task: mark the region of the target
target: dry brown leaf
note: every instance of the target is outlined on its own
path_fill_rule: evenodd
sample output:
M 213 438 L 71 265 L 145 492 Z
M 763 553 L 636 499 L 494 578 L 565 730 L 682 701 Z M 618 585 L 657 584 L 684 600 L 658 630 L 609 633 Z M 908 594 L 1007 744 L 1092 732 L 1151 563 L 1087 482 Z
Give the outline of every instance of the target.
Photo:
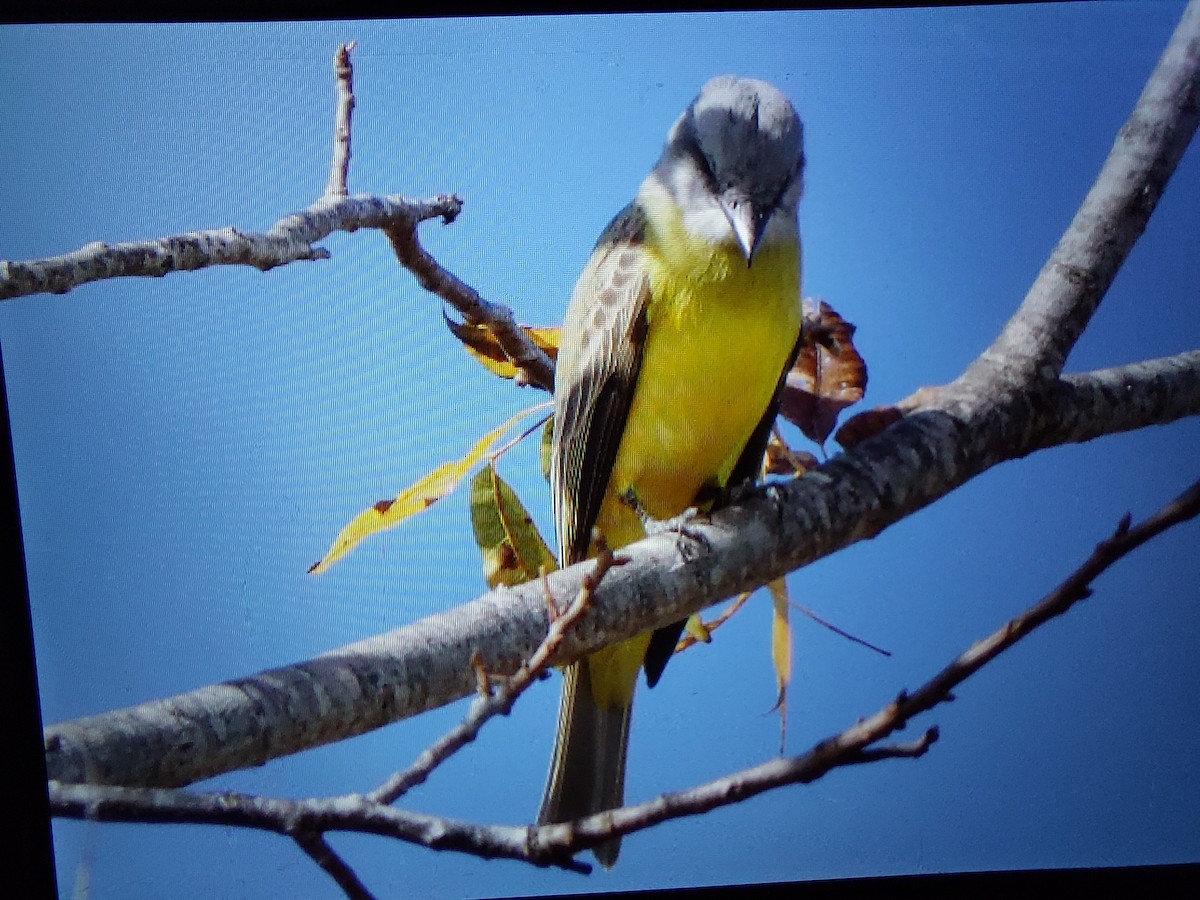
M 805 299 L 805 336 L 799 355 L 787 377 L 781 400 L 780 414 L 801 429 L 806 436 L 822 446 L 834 428 L 841 410 L 863 399 L 867 384 L 867 367 L 853 343 L 854 325 L 846 321 L 823 300 L 816 307 L 811 300 Z

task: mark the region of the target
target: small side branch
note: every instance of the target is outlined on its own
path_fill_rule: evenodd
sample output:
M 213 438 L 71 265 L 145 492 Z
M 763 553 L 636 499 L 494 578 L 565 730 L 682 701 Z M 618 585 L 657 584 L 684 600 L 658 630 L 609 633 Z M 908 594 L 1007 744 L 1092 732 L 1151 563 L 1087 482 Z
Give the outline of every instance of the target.
M 243 827 L 280 834 L 295 839 L 297 835 L 342 831 L 388 837 L 432 849 L 464 852 L 483 858 L 530 859 L 527 826 L 481 826 L 375 803 L 360 795 L 294 800 L 233 793 L 200 793 L 177 789 L 152 789 L 48 782 L 52 815 L 83 820 L 150 823 L 185 823 Z M 580 873 L 590 872 L 589 865 L 566 857 L 538 863 Z M 332 868 L 339 866 L 306 837 L 305 853 L 321 855 Z
M 337 103 L 335 117 L 334 144 L 330 177 L 325 193 L 326 197 L 348 197 L 348 176 L 351 153 L 351 123 L 355 100 L 353 92 L 353 70 L 349 56 L 357 44 L 352 41 L 340 46 L 335 55 L 334 62 L 337 90 Z
M 606 573 L 619 561 L 602 541 L 593 572 L 586 578 L 576 598 L 566 611 L 554 618 L 542 643 L 530 658 L 494 692 L 476 698 L 468 715 L 461 724 L 423 752 L 409 769 L 398 773 L 367 796 L 372 801 L 385 804 L 392 803 L 413 787 L 424 782 L 435 768 L 460 749 L 474 740 L 484 723 L 497 715 L 507 715 L 515 702 L 547 669 L 569 630 L 589 608 L 595 591 Z
M 925 731 L 917 740 L 909 742 L 869 748 L 847 757 L 846 764 L 863 764 L 876 762 L 887 759 L 912 759 L 922 757 L 928 750 L 940 737 L 940 732 L 936 725 Z
M 322 869 L 331 876 L 350 900 L 374 900 L 374 896 L 361 881 L 351 867 L 333 850 L 320 832 L 304 830 L 292 835 L 298 846 Z
M 478 292 L 442 266 L 421 247 L 414 224 L 385 229 L 400 263 L 415 275 L 422 287 L 447 302 L 472 325 L 486 325 L 510 360 L 518 369 L 517 381 L 552 391 L 554 379 L 554 364 L 517 323 L 510 308 L 502 304 L 486 300 Z
M 1136 527 L 1130 527 L 1130 515 L 1124 517 L 1111 537 L 1098 544 L 1090 557 L 1052 592 L 1025 612 L 967 650 L 936 676 L 902 702 L 897 702 L 898 713 L 905 719 L 931 708 L 947 699 L 952 689 L 980 668 L 1045 622 L 1063 614 L 1078 602 L 1092 595 L 1090 583 L 1116 562 L 1152 538 L 1173 526 L 1196 517 L 1200 512 L 1200 480 L 1175 499 Z
M 324 195 L 305 210 L 280 219 L 265 233 L 242 232 L 232 227 L 111 245 L 101 242 L 93 242 L 71 253 L 47 258 L 21 261 L 0 260 L 0 300 L 40 293 L 62 294 L 88 282 L 121 277 L 161 277 L 177 271 L 191 271 L 217 265 L 249 265 L 264 271 L 296 261 L 329 259 L 329 251 L 315 245 L 335 231 L 351 232 L 364 228 L 413 233 L 420 222 L 437 217 L 450 224 L 462 209 L 461 198 L 445 195 L 418 202 L 400 197 L 348 196 L 352 114 L 355 104 L 350 56 L 355 42 L 340 45 L 334 59 L 337 94 L 332 161 L 329 179 Z

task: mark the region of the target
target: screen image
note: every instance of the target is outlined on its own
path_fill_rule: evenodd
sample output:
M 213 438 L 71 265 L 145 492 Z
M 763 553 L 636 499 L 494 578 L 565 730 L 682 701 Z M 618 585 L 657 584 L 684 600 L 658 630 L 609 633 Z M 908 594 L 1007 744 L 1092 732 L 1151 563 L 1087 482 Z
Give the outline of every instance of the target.
M 604 228 L 638 193 L 676 122 L 714 75 L 754 76 L 779 89 L 803 121 L 802 295 L 825 301 L 850 324 L 869 375 L 865 397 L 841 419 L 955 380 L 986 350 L 1016 311 L 1091 187 L 1185 10 L 1181 2 L 1106 2 L 926 9 L 610 15 L 235 24 L 3 26 L 0 67 L 8 114 L 0 120 L 0 259 L 32 260 L 108 244 L 225 228 L 259 234 L 320 198 L 330 178 L 337 106 L 334 51 L 354 41 L 350 195 L 463 198 L 456 220 L 422 222 L 418 239 L 435 261 L 526 326 L 558 327 Z M 550 396 L 489 372 L 445 325 L 461 318 L 402 265 L 384 234 L 369 227 L 320 239 L 328 258 L 110 279 L 0 301 L 0 328 L 44 726 L 50 727 L 296 664 L 458 607 L 490 591 L 471 523 L 471 466 L 454 490 L 312 573 L 351 521 L 448 463 L 465 460 L 491 430 Z M 624 837 L 616 865 L 586 874 L 334 831 L 326 839 L 375 896 L 498 897 L 988 870 L 1119 866 L 1200 862 L 1200 602 L 1200 526 L 1193 520 L 1148 542 L 1093 581 L 1094 595 L 1021 641 L 888 741 L 912 741 L 936 724 L 940 737 L 923 756 L 857 765 Z M 992 467 L 880 532 L 787 575 L 788 597 L 888 656 L 838 634 L 792 607 L 790 678 L 781 735 L 771 593 L 762 588 L 705 643 L 677 654 L 653 690 L 639 678 L 629 740 L 624 799 L 640 804 L 779 757 L 799 754 L 878 711 L 1055 589 L 1130 512 L 1136 524 L 1200 479 L 1200 418 L 1190 417 L 1037 451 Z M 342 897 L 344 890 L 288 837 L 225 825 L 114 823 L 53 819 L 58 888 L 63 898 Z M 1200 148 L 1185 152 L 1146 228 L 1065 363 L 1076 374 L 1200 349 Z M 554 669 L 396 804 L 414 812 L 487 825 L 536 823 L 551 758 L 563 679 Z M 461 722 L 470 704 L 462 699 L 366 733 L 200 781 L 189 788 L 294 799 L 371 791 Z M 536 430 L 496 464 L 552 549 L 556 528 Z M 843 451 L 831 436 L 822 448 L 784 422 L 785 441 L 821 462 Z M 492 449 L 538 420 L 532 413 Z

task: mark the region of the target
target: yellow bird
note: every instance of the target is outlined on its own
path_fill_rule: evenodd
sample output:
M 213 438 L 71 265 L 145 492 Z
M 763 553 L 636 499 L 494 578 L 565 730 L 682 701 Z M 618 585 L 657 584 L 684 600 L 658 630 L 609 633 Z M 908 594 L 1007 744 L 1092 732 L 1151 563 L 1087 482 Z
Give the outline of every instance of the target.
M 722 499 L 733 486 L 757 477 L 785 376 L 798 348 L 802 321 L 800 283 L 801 253 L 797 213 L 803 182 L 803 126 L 793 106 L 778 89 L 760 80 L 722 75 L 709 81 L 671 129 L 661 156 L 632 202 L 606 227 L 578 281 L 563 325 L 556 371 L 551 485 L 561 564 L 568 565 L 591 556 L 593 525 L 614 549 L 644 537 L 643 516 L 663 521 Z M 538 822 L 564 822 L 622 805 L 632 701 L 638 672 L 644 665 L 649 685 L 656 684 L 681 632 L 683 622 L 594 653 L 566 668 L 554 754 Z M 614 840 L 594 848 L 597 859 L 608 868 L 616 862 L 620 841 Z

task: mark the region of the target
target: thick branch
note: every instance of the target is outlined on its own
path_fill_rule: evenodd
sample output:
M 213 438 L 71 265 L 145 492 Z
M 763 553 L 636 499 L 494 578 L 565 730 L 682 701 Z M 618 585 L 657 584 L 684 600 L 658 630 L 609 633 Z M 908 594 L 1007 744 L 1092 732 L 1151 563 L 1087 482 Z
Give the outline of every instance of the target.
M 1119 134 L 1097 180 L 1028 293 L 1022 305 L 993 344 L 973 366 L 999 369 L 1010 386 L 1024 386 L 1059 375 L 1066 359 L 1146 224 L 1196 129 L 1200 111 L 1200 3 L 1190 3 L 1129 118 Z
M 571 855 L 617 835 L 625 835 L 676 817 L 699 814 L 787 784 L 812 782 L 836 767 L 922 756 L 937 739 L 937 728 L 930 728 L 917 740 L 906 744 L 874 746 L 906 725 L 908 720 L 948 699 L 957 685 L 1042 624 L 1090 595 L 1090 583 L 1112 564 L 1161 532 L 1200 513 L 1200 481 L 1175 501 L 1132 530 L 1127 515 L 1112 537 L 1098 545 L 1092 556 L 1047 597 L 985 639 L 975 644 L 912 694 L 903 694 L 874 715 L 823 741 L 799 757 L 774 760 L 691 789 L 659 797 L 649 803 L 608 811 L 575 822 L 524 829 L 511 826 L 477 826 L 393 809 L 376 798 L 353 795 L 297 801 L 232 794 L 196 794 L 189 791 L 138 789 L 107 786 L 50 784 L 51 805 L 56 815 L 103 820 L 238 825 L 290 834 L 347 889 L 366 891 L 320 836 L 330 829 L 385 835 L 437 849 L 452 849 L 487 857 L 502 856 L 580 870 Z
M 1200 413 L 1200 350 L 1038 383 L 1030 390 L 1007 394 L 999 383 L 1003 373 L 984 367 L 973 367 L 949 386 L 917 394 L 925 399 L 902 425 L 926 427 L 933 417 L 945 414 L 966 427 L 954 426 L 961 457 L 958 465 L 948 467 L 944 475 L 954 478 L 954 486 L 999 463 L 1043 449 L 1150 426 L 1165 424 Z
M 989 394 L 936 394 L 947 406 L 917 413 L 798 480 L 763 491 L 743 503 L 714 514 L 712 525 L 695 525 L 709 541 L 712 551 L 685 562 L 670 535 L 648 539 L 621 550 L 631 561 L 608 574 L 587 614 L 566 638 L 554 663 L 569 660 L 646 629 L 676 621 L 713 603 L 758 586 L 878 532 L 937 499 L 988 467 L 1056 444 L 1200 414 L 1200 354 L 1193 353 L 1070 379 L 1057 402 L 1035 402 L 1024 395 L 998 406 Z M 472 662 L 477 652 L 488 671 L 509 674 L 534 652 L 547 632 L 546 599 L 540 582 L 495 591 L 454 610 L 331 652 L 311 661 L 135 707 L 55 725 L 46 730 L 48 773 L 57 780 L 144 785 L 179 785 L 364 732 L 467 696 L 476 690 Z M 553 573 L 546 581 L 560 606 L 579 592 L 590 563 Z M 1062 406 L 1074 410 L 1064 426 Z M 1101 386 L 1122 383 L 1117 393 Z
M 195 232 L 151 240 L 108 245 L 97 241 L 69 254 L 37 260 L 0 262 L 0 300 L 39 293 L 65 293 L 80 285 L 103 279 L 131 276 L 160 277 L 176 271 L 190 271 L 216 265 L 250 265 L 264 271 L 299 260 L 328 259 L 329 251 L 314 244 L 336 231 L 352 232 L 362 228 L 413 230 L 419 222 L 438 217 L 451 223 L 461 210 L 462 202 L 458 197 L 444 195 L 423 200 L 410 200 L 399 196 L 379 197 L 361 195 L 354 197 L 324 197 L 301 212 L 283 217 L 265 233 L 245 233 L 232 228 Z
M 1167 357 L 1075 375 L 1068 375 L 1038 393 L 1038 401 L 1054 405 L 1045 417 L 1050 420 L 1050 429 L 1039 435 L 1032 435 L 1030 441 L 1039 449 L 1065 443 L 1081 443 L 1103 435 L 1124 432 L 1145 427 L 1147 423 L 1165 424 L 1196 413 L 1200 405 L 1200 349 Z

